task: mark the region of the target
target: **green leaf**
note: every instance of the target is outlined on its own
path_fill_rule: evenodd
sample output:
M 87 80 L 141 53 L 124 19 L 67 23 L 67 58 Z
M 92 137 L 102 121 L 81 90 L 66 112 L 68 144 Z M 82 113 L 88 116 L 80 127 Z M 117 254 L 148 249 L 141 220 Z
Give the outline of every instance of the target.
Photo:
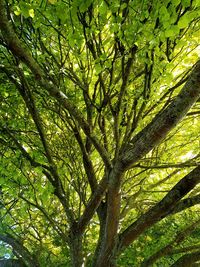
M 85 12 L 91 4 L 92 4 L 93 0 L 86 0 L 84 1 L 80 1 L 80 3 L 79 8 L 80 12 Z
M 183 7 L 189 7 L 191 4 L 191 0 L 182 0 L 181 3 Z
M 48 0 L 49 3 L 53 5 L 57 3 L 57 0 Z
M 121 10 L 125 9 L 127 7 L 127 3 L 123 3 L 120 7 Z
M 96 63 L 95 65 L 95 69 L 97 76 L 100 72 L 101 74 L 102 68 L 101 66 L 100 63 Z
M 34 9 L 30 9 L 29 12 L 29 16 L 32 18 L 34 18 Z
M 103 1 L 102 1 L 99 7 L 99 10 L 100 14 L 104 16 L 106 14 L 108 10 L 106 3 Z
M 168 37 L 173 37 L 179 34 L 179 27 L 176 25 L 174 25 L 172 26 L 165 31 L 165 36 Z
M 163 5 L 160 9 L 159 14 L 160 12 L 160 19 L 163 23 L 163 21 L 168 21 L 170 19 L 170 15 L 166 7 Z
M 16 6 L 16 9 L 14 10 L 14 14 L 18 16 L 21 14 L 21 10 L 20 10 L 19 6 Z
M 165 35 L 166 37 L 170 37 L 174 36 L 174 31 L 171 29 L 169 29 L 165 31 Z
M 181 29 L 188 27 L 189 22 L 190 22 L 189 18 L 187 14 L 186 13 L 183 17 L 182 16 L 178 22 L 178 27 Z

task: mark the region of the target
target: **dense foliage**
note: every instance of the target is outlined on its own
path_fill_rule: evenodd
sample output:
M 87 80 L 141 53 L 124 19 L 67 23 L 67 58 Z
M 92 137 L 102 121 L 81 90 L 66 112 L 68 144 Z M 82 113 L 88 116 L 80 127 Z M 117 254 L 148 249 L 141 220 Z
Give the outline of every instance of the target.
M 200 151 L 200 103 L 200 63 L 198 59 L 200 35 L 200 0 L 135 0 L 6 0 L 0 0 L 0 186 L 0 257 L 17 258 L 29 267 L 80 266 L 106 267 L 117 266 L 198 266 L 200 258 L 200 245 L 199 241 L 200 225 L 199 213 Z

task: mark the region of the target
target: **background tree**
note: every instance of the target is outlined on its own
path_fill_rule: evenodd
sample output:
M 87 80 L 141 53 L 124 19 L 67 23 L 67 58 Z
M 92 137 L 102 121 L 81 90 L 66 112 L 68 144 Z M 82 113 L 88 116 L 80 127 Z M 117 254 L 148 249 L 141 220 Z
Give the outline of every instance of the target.
M 1 196 L 1 210 L 0 239 L 11 247 L 15 256 L 20 259 L 28 266 L 106 266 L 150 266 L 158 262 L 158 266 L 192 266 L 200 261 L 198 204 L 200 203 L 199 188 L 200 175 L 199 156 L 199 128 L 200 64 L 198 60 L 200 3 L 196 0 L 148 1 L 74 0 L 0 1 L 0 49 L 1 115 L 0 130 L 1 155 L 0 172 Z

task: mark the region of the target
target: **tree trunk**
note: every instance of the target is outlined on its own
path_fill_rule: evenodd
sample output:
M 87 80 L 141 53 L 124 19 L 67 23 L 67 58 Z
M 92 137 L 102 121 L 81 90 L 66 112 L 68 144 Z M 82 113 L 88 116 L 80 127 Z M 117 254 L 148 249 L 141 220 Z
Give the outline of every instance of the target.
M 100 223 L 100 227 L 98 241 L 95 251 L 93 259 L 92 267 L 96 267 L 97 265 L 97 261 L 99 256 L 101 252 L 102 245 L 104 233 L 105 233 L 106 219 L 107 207 L 106 203 L 102 202 L 101 203 L 99 207 L 98 206 L 97 212 L 99 219 Z
M 69 245 L 70 249 L 71 258 L 72 266 L 75 267 L 79 267 L 83 266 L 83 258 L 82 241 L 82 237 L 77 235 L 71 234 L 70 239 Z

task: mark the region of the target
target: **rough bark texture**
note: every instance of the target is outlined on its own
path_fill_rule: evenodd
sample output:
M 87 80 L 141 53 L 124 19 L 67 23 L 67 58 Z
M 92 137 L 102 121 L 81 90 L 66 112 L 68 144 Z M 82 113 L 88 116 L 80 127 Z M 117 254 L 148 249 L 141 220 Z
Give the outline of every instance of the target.
M 119 193 L 121 180 L 123 174 L 122 173 L 118 171 L 118 167 L 116 165 L 110 173 L 109 172 L 108 183 L 107 204 L 107 215 L 103 237 L 101 248 L 96 265 L 96 267 L 105 266 L 111 267 L 111 266 L 115 267 L 114 258 L 112 257 L 114 250 L 115 252 L 117 242 L 118 240 L 118 227 L 119 223 L 120 207 L 120 203 L 121 199 L 120 192 Z
M 73 267 L 82 267 L 83 265 L 83 258 L 82 241 L 82 237 L 77 235 L 72 235 L 71 233 L 69 244 L 71 257 L 72 261 L 71 262 Z

